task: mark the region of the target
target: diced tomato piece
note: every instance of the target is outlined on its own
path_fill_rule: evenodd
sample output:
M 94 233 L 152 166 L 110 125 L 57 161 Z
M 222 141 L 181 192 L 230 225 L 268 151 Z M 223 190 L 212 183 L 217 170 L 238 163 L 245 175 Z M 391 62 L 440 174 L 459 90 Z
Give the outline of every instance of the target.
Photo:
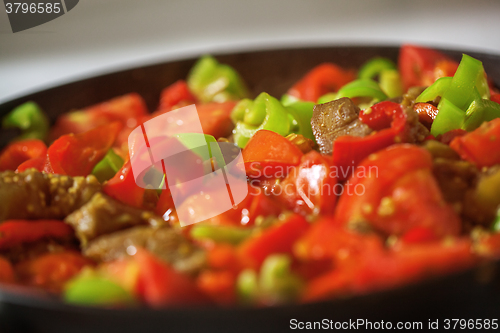
M 379 230 L 389 234 L 401 235 L 416 227 L 427 227 L 433 230 L 437 236 L 456 235 L 460 230 L 460 220 L 451 207 L 446 204 L 435 180 L 432 175 L 432 158 L 426 150 L 415 146 L 402 144 L 393 146 L 370 157 L 360 164 L 361 169 L 347 183 L 344 192 L 339 201 L 336 213 L 336 221 L 341 225 L 346 225 L 350 223 L 367 222 Z
M 47 162 L 47 157 L 46 155 L 30 159 L 20 164 L 16 170 L 18 172 L 22 172 L 29 169 L 33 168 L 41 172 L 45 169 Z
M 40 140 L 36 139 L 31 139 L 27 140 L 17 141 L 8 145 L 0 154 L 0 171 L 11 170 L 15 170 L 23 163 L 29 160 L 34 158 L 45 157 L 47 152 L 47 148 L 44 142 Z
M 336 91 L 346 84 L 352 81 L 356 78 L 355 72 L 351 70 L 345 70 L 335 64 L 329 63 L 324 63 L 314 68 L 310 71 L 291 88 L 289 89 L 288 94 L 302 100 L 316 102 L 319 98 L 327 93 Z
M 48 158 L 52 170 L 45 168 L 44 172 L 52 172 L 57 174 L 73 176 L 85 176 L 90 174 L 95 166 L 106 154 L 113 144 L 122 126 L 119 122 L 115 122 L 101 126 L 84 133 L 65 135 L 56 140 L 48 149 Z
M 453 76 L 458 68 L 458 63 L 449 57 L 438 51 L 431 49 L 407 44 L 402 46 L 399 54 L 398 65 L 404 87 L 406 89 L 413 86 L 429 86 L 437 79 L 444 76 Z
M 242 266 L 236 250 L 234 246 L 227 244 L 216 244 L 211 248 L 207 250 L 207 264 L 211 269 L 220 270 L 228 270 L 236 274 L 242 269 Z
M 30 259 L 20 262 L 15 266 L 15 270 L 21 283 L 46 289 L 57 293 L 61 292 L 66 282 L 81 271 L 82 267 L 93 265 L 92 261 L 84 257 L 80 253 L 73 251 L 67 251 L 58 253 L 48 253 L 34 259 Z
M 428 103 L 416 103 L 413 108 L 414 111 L 418 113 L 420 122 L 430 128 L 432 124 L 438 113 L 438 109 L 433 105 Z
M 280 198 L 287 204 L 288 208 L 292 209 L 297 212 L 308 213 L 319 211 L 324 214 L 333 214 L 335 206 L 337 195 L 336 191 L 340 193 L 342 187 L 337 185 L 337 176 L 334 171 L 331 158 L 329 156 L 323 155 L 315 151 L 311 151 L 302 157 L 300 165 L 292 169 L 292 170 L 281 184 L 279 188 L 281 192 Z
M 197 277 L 197 286 L 216 303 L 222 305 L 233 305 L 237 302 L 236 291 L 236 276 L 231 271 L 204 271 Z
M 263 176 L 268 177 L 285 177 L 291 167 L 298 165 L 303 155 L 302 151 L 294 144 L 284 137 L 272 131 L 266 130 L 260 130 L 250 139 L 242 153 L 247 175 L 251 177 L 258 178 Z
M 439 141 L 445 144 L 449 145 L 455 138 L 464 136 L 465 135 L 468 133 L 466 130 L 460 129 L 456 129 L 447 132 L 437 137 L 439 137 Z
M 59 116 L 56 123 L 52 129 L 51 134 L 51 140 L 57 140 L 60 136 L 71 133 L 76 134 L 86 132 L 96 127 L 101 126 L 116 121 L 122 123 L 124 128 L 135 128 L 139 123 L 139 119 L 144 116 L 148 115 L 147 107 L 142 97 L 134 92 L 126 95 L 114 98 L 110 100 L 84 109 L 80 111 L 71 112 Z
M 497 164 L 500 164 L 500 149 L 497 148 L 500 146 L 500 117 L 484 124 L 474 131 L 460 137 L 454 138 L 450 145 L 463 159 L 473 163 L 480 168 L 485 167 L 490 167 Z
M 33 242 L 45 238 L 63 238 L 72 236 L 74 232 L 72 228 L 62 221 L 48 220 L 29 221 L 19 220 L 10 220 L 0 223 L 0 250 L 8 249 L 8 248 L 25 243 Z
M 205 295 L 201 293 L 194 282 L 190 277 L 177 272 L 165 263 L 161 261 L 145 250 L 140 248 L 134 256 L 134 260 L 139 264 L 139 273 L 136 291 L 137 295 L 148 305 L 154 307 L 176 306 L 200 304 L 208 303 Z
M 143 207 L 145 189 L 138 186 L 135 181 L 130 161 L 127 161 L 115 175 L 115 176 L 105 183 L 103 187 L 103 192 L 115 199 L 131 206 L 139 208 Z
M 401 105 L 390 101 L 385 101 L 374 105 L 370 108 L 371 112 L 363 111 L 360 116 L 361 120 L 371 126 L 381 131 L 365 137 L 344 136 L 340 137 L 334 142 L 333 151 L 333 163 L 338 170 L 339 180 L 344 180 L 354 173 L 357 165 L 368 156 L 397 142 L 406 142 L 407 140 L 404 136 L 407 116 L 403 110 Z M 390 128 L 383 128 L 389 126 L 390 124 Z
M 175 107 L 181 107 L 196 103 L 197 101 L 195 96 L 191 92 L 187 84 L 184 80 L 179 80 L 174 83 L 166 88 L 161 92 L 159 110 L 170 110 Z
M 294 214 L 287 217 L 284 221 L 280 221 L 276 224 L 263 231 L 259 234 L 247 239 L 240 245 L 238 250 L 242 261 L 247 267 L 258 268 L 269 254 L 279 253 L 292 254 L 293 244 L 308 230 L 309 225 L 305 218 L 296 214 Z

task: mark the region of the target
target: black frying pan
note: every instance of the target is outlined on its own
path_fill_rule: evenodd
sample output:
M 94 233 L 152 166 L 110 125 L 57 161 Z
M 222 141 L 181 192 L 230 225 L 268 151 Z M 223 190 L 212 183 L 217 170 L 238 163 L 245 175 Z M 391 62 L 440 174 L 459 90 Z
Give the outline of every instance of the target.
M 330 320 L 339 322 L 363 320 L 373 322 L 392 322 L 394 326 L 401 321 L 416 321 L 421 323 L 424 331 L 430 322 L 439 319 L 440 331 L 444 328 L 444 319 L 489 319 L 500 318 L 500 262 L 484 265 L 468 271 L 419 283 L 394 290 L 312 304 L 257 309 L 249 308 L 195 308 L 152 310 L 146 308 L 117 310 L 78 307 L 67 305 L 59 301 L 23 288 L 16 290 L 0 288 L 0 332 L 156 332 L 277 332 L 288 331 L 295 326 L 293 320 L 306 322 Z M 150 110 L 155 110 L 162 89 L 179 79 L 185 78 L 195 59 L 185 60 L 136 68 L 79 81 L 25 96 L 0 105 L 0 117 L 19 105 L 30 100 L 37 102 L 48 114 L 52 122 L 62 113 L 94 104 L 130 92 L 137 92 L 144 97 Z M 397 60 L 398 47 L 325 47 L 324 48 L 290 49 L 241 53 L 218 56 L 219 61 L 229 64 L 239 71 L 255 95 L 263 90 L 275 96 L 280 96 L 297 80 L 310 69 L 321 62 L 334 62 L 345 67 L 358 67 L 367 60 L 375 56 L 382 56 Z M 471 56 L 482 60 L 487 73 L 500 87 L 500 56 L 467 52 Z M 15 133 L 3 132 L 0 136 L 0 146 L 5 144 Z M 443 50 L 454 58 L 460 61 L 460 52 Z

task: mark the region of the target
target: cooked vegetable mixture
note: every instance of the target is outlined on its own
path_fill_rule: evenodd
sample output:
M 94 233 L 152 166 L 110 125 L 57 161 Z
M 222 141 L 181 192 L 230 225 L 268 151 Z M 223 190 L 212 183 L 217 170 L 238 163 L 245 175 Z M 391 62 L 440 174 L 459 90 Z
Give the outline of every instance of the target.
M 113 307 L 164 307 L 200 304 L 263 306 L 295 302 L 308 302 L 374 292 L 469 268 L 487 260 L 500 259 L 500 95 L 479 61 L 465 54 L 459 63 L 438 51 L 406 44 L 400 50 L 398 65 L 385 58 L 372 58 L 357 71 L 330 63 L 318 64 L 282 96 L 272 96 L 264 92 L 251 97 L 242 77 L 232 68 L 207 55 L 199 60 L 187 78 L 164 88 L 156 112 L 149 113 L 141 96 L 133 93 L 60 116 L 52 128 L 36 101 L 19 106 L 3 118 L 2 128 L 20 128 L 21 135 L 0 152 L 0 279 L 2 289 L 16 284 L 38 288 L 73 304 Z M 232 210 L 199 223 L 181 227 L 169 186 L 140 188 L 136 183 L 129 157 L 129 134 L 138 126 L 159 115 L 195 103 L 206 139 L 233 143 L 241 149 L 248 182 L 248 196 Z M 196 208 L 197 195 L 185 187 L 183 204 Z M 220 188 L 206 194 L 218 198 Z

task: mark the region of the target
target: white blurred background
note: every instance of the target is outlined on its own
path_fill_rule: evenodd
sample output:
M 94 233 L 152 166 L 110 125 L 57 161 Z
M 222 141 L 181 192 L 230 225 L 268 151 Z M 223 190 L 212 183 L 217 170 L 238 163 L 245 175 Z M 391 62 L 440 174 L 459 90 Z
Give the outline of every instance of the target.
M 0 102 L 26 93 L 82 78 L 129 67 L 207 53 L 225 53 L 231 51 L 299 46 L 377 44 L 394 45 L 406 42 L 463 50 L 470 50 L 500 54 L 500 1 L 493 0 L 276 0 L 235 1 L 231 0 L 208 1 L 202 0 L 80 0 L 79 4 L 64 16 L 35 28 L 12 34 L 3 5 L 0 5 Z

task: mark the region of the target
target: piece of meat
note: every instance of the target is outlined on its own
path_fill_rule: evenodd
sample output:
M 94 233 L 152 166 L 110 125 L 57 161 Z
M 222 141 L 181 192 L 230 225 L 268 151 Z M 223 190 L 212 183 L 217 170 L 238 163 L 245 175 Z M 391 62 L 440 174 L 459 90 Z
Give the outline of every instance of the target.
M 96 237 L 139 225 L 149 225 L 157 227 L 165 224 L 164 220 L 151 212 L 131 207 L 121 203 L 102 193 L 96 193 L 90 201 L 74 212 L 66 217 L 65 222 L 69 224 L 75 229 L 76 235 L 80 241 L 83 248 L 86 248 L 88 242 Z
M 359 120 L 359 115 L 360 109 L 348 98 L 342 98 L 323 104 L 315 105 L 311 122 L 313 132 L 320 149 L 321 153 L 328 154 L 332 154 L 333 143 L 338 137 L 347 135 L 363 137 L 373 132 L 368 126 Z
M 61 219 L 88 202 L 92 196 L 100 190 L 101 186 L 94 176 L 80 177 L 73 177 L 42 173 L 33 169 L 18 173 L 11 171 L 7 171 L 0 173 L 0 222 L 9 219 Z
M 155 228 L 148 226 L 139 226 L 102 236 L 90 242 L 87 248 L 83 250 L 84 255 L 96 261 L 111 261 L 125 256 L 134 254 L 136 247 L 141 247 L 146 249 L 161 259 L 172 265 L 176 270 L 188 273 L 196 273 L 205 265 L 206 259 L 205 252 L 190 242 L 178 231 L 169 227 Z

